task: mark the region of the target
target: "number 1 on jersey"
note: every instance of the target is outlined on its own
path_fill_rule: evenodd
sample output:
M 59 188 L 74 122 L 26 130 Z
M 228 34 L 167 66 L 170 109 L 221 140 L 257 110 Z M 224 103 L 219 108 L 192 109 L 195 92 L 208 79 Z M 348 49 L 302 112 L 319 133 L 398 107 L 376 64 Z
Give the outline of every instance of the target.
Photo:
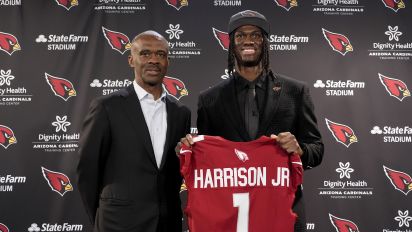
M 236 232 L 248 232 L 249 212 L 249 193 L 233 193 L 233 207 L 238 207 L 238 211 L 237 226 Z

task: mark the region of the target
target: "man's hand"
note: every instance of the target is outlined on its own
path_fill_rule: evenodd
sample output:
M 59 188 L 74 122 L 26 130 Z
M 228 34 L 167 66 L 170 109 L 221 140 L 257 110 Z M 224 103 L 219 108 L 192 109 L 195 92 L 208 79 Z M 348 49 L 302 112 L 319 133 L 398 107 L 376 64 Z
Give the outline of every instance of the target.
M 276 135 L 273 134 L 269 137 L 275 140 L 279 145 L 280 146 L 289 153 L 295 153 L 301 156 L 303 155 L 303 151 L 300 146 L 294 135 L 289 132 L 283 132 Z
M 186 136 L 180 139 L 180 142 L 178 142 L 175 148 L 176 155 L 179 155 L 180 153 L 180 149 L 183 143 L 184 144 L 189 147 L 194 144 L 191 134 L 187 134 Z

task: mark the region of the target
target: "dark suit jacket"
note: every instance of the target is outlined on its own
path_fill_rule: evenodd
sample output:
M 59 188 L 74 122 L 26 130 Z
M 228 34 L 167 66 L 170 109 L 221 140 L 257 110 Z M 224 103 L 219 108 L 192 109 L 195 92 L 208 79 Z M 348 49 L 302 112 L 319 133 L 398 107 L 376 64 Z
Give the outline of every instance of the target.
M 181 231 L 181 221 L 182 217 L 179 194 L 181 182 L 178 159 L 175 153 L 174 149 L 178 141 L 190 131 L 190 112 L 188 108 L 180 105 L 169 96 L 166 97 L 167 119 L 167 133 L 163 157 L 160 168 L 157 167 L 149 133 L 139 101 L 132 84 L 130 86 L 111 95 L 99 98 L 92 102 L 84 123 L 80 141 L 80 159 L 77 170 L 78 176 L 78 187 L 87 212 L 96 231 L 103 232 L 135 232 L 139 231 L 156 232 L 160 219 L 165 229 L 159 231 Z
M 263 116 L 260 120 L 257 137 L 264 135 L 268 136 L 282 132 L 290 132 L 295 135 L 304 153 L 301 158 L 305 169 L 314 167 L 320 164 L 323 156 L 323 146 L 320 133 L 317 127 L 317 121 L 314 112 L 314 107 L 309 94 L 309 89 L 303 83 L 285 76 L 269 73 L 268 80 L 267 97 Z M 198 133 L 200 134 L 220 136 L 226 139 L 234 141 L 249 141 L 251 140 L 245 127 L 242 115 L 239 109 L 238 101 L 235 94 L 235 79 L 232 77 L 205 91 L 200 94 L 198 103 L 197 122 Z M 298 219 L 295 228 L 305 228 L 305 217 L 301 189 L 299 188 L 296 194 L 294 206 L 294 210 L 298 215 Z M 302 229 L 295 229 L 295 231 L 305 231 Z

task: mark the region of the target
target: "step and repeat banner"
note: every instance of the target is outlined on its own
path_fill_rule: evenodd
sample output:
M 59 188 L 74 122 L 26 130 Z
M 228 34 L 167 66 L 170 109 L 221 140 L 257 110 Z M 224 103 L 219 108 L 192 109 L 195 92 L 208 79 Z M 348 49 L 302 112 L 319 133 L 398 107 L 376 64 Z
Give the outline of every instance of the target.
M 412 100 L 411 96 L 412 80 L 412 1 L 406 0 L 173 0 L 0 0 L 0 232 L 49 231 L 91 231 L 91 226 L 82 205 L 75 181 L 81 125 L 91 100 L 96 97 L 109 94 L 132 83 L 133 73 L 127 62 L 130 41 L 140 32 L 151 29 L 160 32 L 169 42 L 171 63 L 164 84 L 167 93 L 192 109 L 192 131 L 196 132 L 196 106 L 199 92 L 227 78 L 227 53 L 228 45 L 227 24 L 230 16 L 242 10 L 249 9 L 259 11 L 267 17 L 271 25 L 269 38 L 271 70 L 306 82 L 310 88 L 325 147 L 324 162 L 318 167 L 305 171 L 304 190 L 307 214 L 307 230 L 319 232 L 335 231 L 340 232 L 412 232 Z

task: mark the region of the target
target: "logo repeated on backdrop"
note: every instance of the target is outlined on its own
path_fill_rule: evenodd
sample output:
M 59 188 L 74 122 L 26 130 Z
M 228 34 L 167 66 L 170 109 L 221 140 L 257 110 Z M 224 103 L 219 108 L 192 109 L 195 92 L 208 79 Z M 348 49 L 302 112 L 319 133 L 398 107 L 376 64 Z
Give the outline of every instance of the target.
M 73 85 L 69 80 L 62 78 L 53 76 L 47 73 L 45 73 L 46 82 L 48 83 L 51 88 L 51 89 L 55 95 L 56 96 L 61 98 L 65 101 L 66 101 L 71 97 L 77 96 L 77 93 Z
M 27 177 L 25 176 L 15 176 L 8 174 L 3 176 L 1 174 L 0 177 L 0 192 L 10 192 L 14 191 L 15 186 L 19 184 L 25 184 L 26 182 Z
M 323 28 L 322 27 L 322 31 L 325 38 L 326 39 L 333 50 L 343 55 L 343 56 L 346 55 L 347 52 L 349 52 L 353 51 L 353 47 L 349 40 L 345 35 L 332 32 L 329 31 Z
M 343 219 L 335 216 L 329 213 L 329 218 L 336 231 L 337 232 L 359 232 L 359 230 L 356 224 L 353 222 L 347 219 Z
M 410 211 L 406 210 L 403 212 L 400 210 L 398 210 L 398 214 L 395 218 L 394 216 L 394 220 L 398 222 L 400 224 L 397 226 L 401 227 L 405 226 L 406 227 L 410 227 L 409 222 L 412 221 L 412 217 L 410 215 L 409 217 L 409 212 Z
M 4 125 L 0 125 L 0 144 L 3 148 L 7 149 L 10 145 L 17 143 L 17 140 L 15 135 L 12 129 Z
M 73 191 L 73 187 L 71 183 L 69 178 L 63 173 L 52 171 L 47 169 L 43 167 L 41 167 L 43 176 L 47 182 L 50 187 L 52 191 L 56 192 L 61 196 L 63 197 L 67 192 L 72 191 Z
M 406 7 L 404 2 L 402 1 L 404 0 L 382 0 L 382 1 L 386 7 L 394 11 L 395 12 L 399 11 L 398 10 Z
M 238 7 L 242 6 L 242 0 L 213 0 L 213 6 L 220 7 Z
M 1 223 L 0 224 L 0 232 L 9 232 L 9 229 L 5 224 Z
M 338 163 L 339 166 L 335 170 L 339 176 L 339 180 L 323 180 L 323 184 L 318 188 L 319 196 L 323 196 L 327 197 L 328 196 L 332 199 L 360 199 L 363 197 L 373 196 L 373 188 L 369 186 L 368 182 L 363 179 L 352 180 L 354 179 L 352 175 L 356 171 L 351 166 L 350 162 L 343 163 L 342 161 Z
M 411 93 L 408 88 L 406 84 L 402 81 L 398 79 L 388 77 L 378 73 L 379 77 L 380 80 L 383 85 L 390 96 L 394 97 L 400 101 L 401 101 L 405 98 L 411 96 Z
M 72 7 L 77 6 L 78 6 L 78 0 L 54 0 L 58 5 L 64 8 L 69 11 Z
M 103 12 L 109 14 L 133 14 L 139 12 L 137 11 L 142 11 L 147 10 L 147 4 L 143 2 L 145 1 L 143 0 L 95 0 L 96 3 L 94 5 L 94 10 L 98 12 Z
M 313 6 L 313 12 L 319 13 L 323 13 L 325 15 L 346 16 L 351 16 L 356 14 L 360 14 L 365 12 L 364 6 L 360 5 L 358 0 L 314 0 L 315 2 Z
M 189 93 L 184 83 L 179 79 L 173 77 L 165 76 L 163 80 L 163 84 L 164 88 L 168 94 L 178 100 L 180 100 L 181 97 L 186 96 L 189 94 Z
M 382 231 L 383 232 L 412 232 L 412 229 L 408 229 L 411 227 L 412 223 L 412 217 L 410 216 L 409 215 L 409 210 L 397 210 L 397 213 L 393 212 L 393 215 L 397 215 L 393 217 L 393 219 L 398 228 L 391 228 L 388 226 L 384 226 L 387 228 L 383 228 Z
M 76 50 L 78 45 L 82 43 L 87 43 L 88 41 L 88 36 L 80 35 L 76 35 L 72 34 L 68 35 L 61 35 L 51 34 L 47 36 L 40 34 L 35 40 L 35 42 L 40 44 L 41 43 L 47 44 L 47 50 L 52 51 L 65 51 Z
M 114 92 L 119 90 L 132 84 L 134 82 L 128 79 L 118 80 L 120 79 L 101 79 L 103 81 L 100 81 L 100 79 L 93 79 L 94 80 L 90 83 L 90 87 L 92 88 L 101 89 L 101 95 L 107 95 Z
M 403 38 L 404 33 L 400 29 L 398 26 L 394 26 L 388 25 L 386 30 L 382 33 L 382 38 L 386 37 L 388 41 L 380 42 L 382 41 L 376 42 L 372 42 L 371 49 L 368 50 L 368 57 L 377 57 L 382 60 L 405 60 L 403 61 L 409 60 L 412 56 L 412 51 L 411 53 L 412 46 L 412 42 L 408 41 L 405 41 L 404 36 Z M 405 42 L 400 42 L 402 38 Z
M 390 126 L 385 126 L 384 125 L 383 130 L 378 126 L 374 126 L 370 132 L 371 134 L 376 135 L 383 135 L 382 140 L 386 143 L 411 143 L 412 141 L 412 128 L 408 126 L 401 127 L 397 126 L 396 127 Z
M 326 124 L 336 141 L 348 147 L 353 143 L 358 142 L 358 140 L 353 130 L 349 126 L 342 124 L 333 122 L 325 118 Z
M 50 231 L 83 231 L 83 225 L 81 224 L 70 224 L 66 222 L 62 224 L 54 223 L 55 224 L 47 223 L 42 223 L 40 228 L 37 223 L 33 223 L 28 227 L 27 231 L 30 232 Z
M 61 116 L 56 115 L 56 121 L 52 121 L 50 125 L 54 126 L 53 131 L 50 130 L 44 133 L 39 133 L 36 140 L 32 142 L 33 144 L 33 149 L 40 149 L 46 152 L 76 152 L 79 146 L 78 144 L 80 136 L 80 133 L 74 132 L 68 132 L 68 127 L 72 124 L 67 119 L 67 115 Z
M 274 0 L 277 5 L 282 8 L 288 11 L 292 8 L 298 6 L 298 1 L 296 0 Z
M 383 169 L 386 175 L 395 189 L 401 192 L 405 195 L 409 195 L 408 194 L 412 189 L 412 179 L 410 175 L 406 173 L 399 171 L 391 169 L 383 165 Z
M 269 35 L 269 46 L 270 50 L 283 51 L 297 51 L 298 49 L 298 45 L 303 44 L 308 44 L 309 42 L 309 37 L 307 36 L 297 36 L 293 34 L 289 35 L 275 35 L 271 34 L 273 35 Z
M 225 68 L 224 73 L 225 74 L 221 75 L 221 79 L 225 80 L 226 79 L 230 78 L 228 71 L 228 69 L 226 69 Z
M 21 1 L 23 0 L 1 0 L 0 2 L 0 6 L 20 6 L 22 5 Z
M 181 42 L 180 40 L 184 32 L 181 27 L 181 24 L 175 24 L 177 25 L 169 24 L 169 28 L 165 30 L 166 34 L 168 34 L 168 36 L 169 42 L 168 40 L 170 50 L 169 51 L 169 58 L 192 58 L 192 56 L 201 55 L 201 50 L 194 41 L 189 41 Z
M 321 80 L 316 80 L 316 82 L 312 85 L 316 88 L 325 89 L 325 95 L 328 96 L 354 96 L 355 94 L 355 90 L 360 89 L 364 89 L 366 84 L 364 83 L 366 82 L 361 82 L 349 80 L 344 81 L 340 80 L 337 81 L 333 80 L 326 80 L 325 83 Z
M 33 96 L 29 94 L 27 90 L 24 86 L 15 86 L 14 84 L 16 79 L 14 75 L 13 76 L 10 69 L 6 71 L 2 69 L 0 71 L 0 106 L 15 106 L 20 105 L 21 102 L 31 102 Z
M 179 11 L 182 7 L 187 6 L 188 6 L 189 2 L 188 1 L 190 0 L 165 0 L 168 5 L 173 7 L 174 8 Z
M 108 43 L 111 47 L 112 49 L 117 51 L 123 55 L 125 52 L 131 49 L 131 44 L 129 38 L 124 34 L 123 33 L 110 30 L 102 26 L 102 28 L 103 34 L 106 39 Z
M 219 43 L 222 48 L 227 51 L 229 48 L 230 41 L 229 34 L 227 32 L 221 31 L 212 27 L 213 33 L 216 39 Z
M 18 40 L 14 35 L 4 32 L 0 32 L 0 50 L 5 52 L 11 56 L 14 52 L 21 50 L 21 46 L 18 41 Z

